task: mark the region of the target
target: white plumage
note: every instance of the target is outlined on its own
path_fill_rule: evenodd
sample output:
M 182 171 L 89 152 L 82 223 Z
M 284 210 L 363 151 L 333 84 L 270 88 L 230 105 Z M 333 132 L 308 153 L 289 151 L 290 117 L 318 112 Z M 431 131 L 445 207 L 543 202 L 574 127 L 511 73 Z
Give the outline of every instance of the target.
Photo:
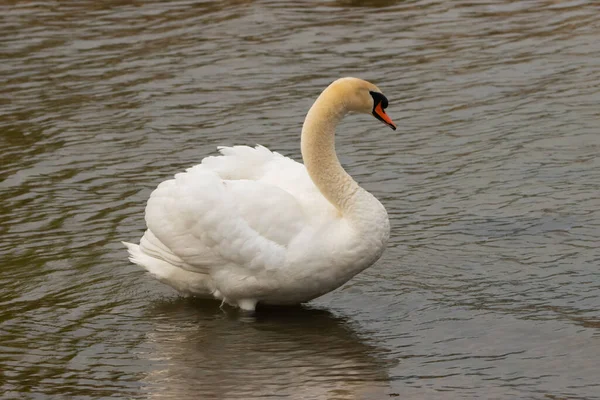
M 384 98 L 376 86 L 355 78 L 343 78 L 330 85 L 317 100 L 307 115 L 302 134 L 303 165 L 261 146 L 254 147 L 240 146 L 219 148 L 221 155 L 205 158 L 201 163 L 160 184 L 151 195 L 147 204 L 145 217 L 148 228 L 138 245 L 127 243 L 131 261 L 144 267 L 156 278 L 183 293 L 206 297 L 213 297 L 246 310 L 253 310 L 258 302 L 273 304 L 295 304 L 308 301 L 338 287 L 378 259 L 385 248 L 389 234 L 389 223 L 385 209 L 373 196 L 358 186 L 342 168 L 335 154 L 334 141 L 335 126 L 348 111 L 375 112 L 379 99 Z M 380 107 L 376 116 L 396 128 Z

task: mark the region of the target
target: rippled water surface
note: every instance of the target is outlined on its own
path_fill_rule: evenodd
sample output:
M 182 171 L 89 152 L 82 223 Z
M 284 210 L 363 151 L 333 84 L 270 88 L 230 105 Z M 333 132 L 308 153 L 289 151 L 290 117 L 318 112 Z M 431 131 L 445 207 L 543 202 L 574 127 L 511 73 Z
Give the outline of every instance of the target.
M 526 0 L 448 1 L 167 1 L 144 1 L 5 2 L 0 7 L 0 78 L 0 211 L 0 390 L 5 398 L 82 398 L 263 399 L 363 399 L 600 398 L 600 13 L 596 1 Z M 218 303 L 182 298 L 129 263 L 121 240 L 136 241 L 144 231 L 143 209 L 151 190 L 160 182 L 214 152 L 217 145 L 260 143 L 299 160 L 299 132 L 306 111 L 321 90 L 335 78 L 352 74 L 375 82 L 390 99 L 389 113 L 400 127 L 395 133 L 368 116 L 349 116 L 338 130 L 338 152 L 349 172 L 386 205 L 392 225 L 391 242 L 382 260 L 340 289 L 299 309 L 264 309 L 252 317 L 218 309 Z

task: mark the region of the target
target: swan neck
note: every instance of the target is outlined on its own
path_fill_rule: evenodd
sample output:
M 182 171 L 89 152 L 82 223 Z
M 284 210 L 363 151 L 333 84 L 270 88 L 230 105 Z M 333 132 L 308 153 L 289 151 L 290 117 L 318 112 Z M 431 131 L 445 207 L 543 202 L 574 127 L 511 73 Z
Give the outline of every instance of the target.
M 352 198 L 360 188 L 354 180 L 343 168 L 340 163 L 335 150 L 335 128 L 348 112 L 344 104 L 343 99 L 325 90 L 314 103 L 307 115 L 302 129 L 301 148 L 304 163 L 311 178 L 324 197 L 342 213 L 349 212 Z

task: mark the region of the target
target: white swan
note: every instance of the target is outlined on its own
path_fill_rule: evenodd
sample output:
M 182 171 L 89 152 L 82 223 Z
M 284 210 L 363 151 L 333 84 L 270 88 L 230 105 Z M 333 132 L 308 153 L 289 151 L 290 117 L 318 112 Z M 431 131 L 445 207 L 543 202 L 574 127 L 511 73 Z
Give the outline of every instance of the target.
M 244 146 L 220 147 L 221 156 L 203 158 L 202 163 L 160 184 L 151 195 L 145 211 L 147 229 L 138 245 L 124 242 L 128 249 L 131 262 L 141 265 L 160 281 L 183 293 L 206 297 L 213 297 L 244 310 L 254 310 L 257 303 L 281 305 L 306 302 L 335 289 L 372 264 L 381 256 L 389 237 L 389 222 L 386 210 L 376 198 L 357 184 L 342 168 L 335 152 L 335 127 L 348 112 L 370 113 L 395 130 L 396 126 L 384 111 L 389 102 L 374 84 L 355 78 L 342 78 L 334 82 L 322 92 L 307 114 L 302 130 L 301 147 L 304 165 L 261 146 L 254 148 Z

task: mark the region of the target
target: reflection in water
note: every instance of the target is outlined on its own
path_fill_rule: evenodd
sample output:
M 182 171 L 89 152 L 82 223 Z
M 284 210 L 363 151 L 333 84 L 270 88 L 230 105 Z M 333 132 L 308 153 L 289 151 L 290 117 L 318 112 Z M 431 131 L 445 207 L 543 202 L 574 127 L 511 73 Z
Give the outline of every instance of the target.
M 323 310 L 307 308 L 263 308 L 255 315 L 244 314 L 230 308 L 222 311 L 215 307 L 215 303 L 197 300 L 177 299 L 178 300 L 156 302 L 149 310 L 149 318 L 153 319 L 154 327 L 147 335 L 149 351 L 139 356 L 152 361 L 153 369 L 144 380 L 151 398 L 162 399 L 166 398 L 247 399 L 261 398 L 276 395 L 291 399 L 366 399 L 383 398 L 389 385 L 387 372 L 381 350 L 367 344 L 353 332 L 347 320 Z

